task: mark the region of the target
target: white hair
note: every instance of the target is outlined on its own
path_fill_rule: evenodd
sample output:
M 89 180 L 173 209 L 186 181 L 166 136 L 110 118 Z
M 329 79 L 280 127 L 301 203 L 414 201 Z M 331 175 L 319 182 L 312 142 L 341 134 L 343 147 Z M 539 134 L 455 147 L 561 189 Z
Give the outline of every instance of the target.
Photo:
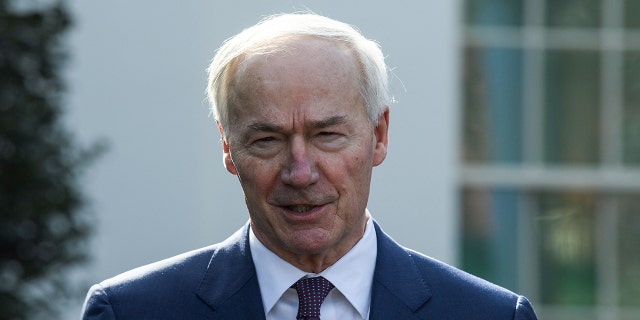
M 263 53 L 278 49 L 278 39 L 294 36 L 303 35 L 318 37 L 343 43 L 353 51 L 361 70 L 360 79 L 361 87 L 360 91 L 365 103 L 368 118 L 374 125 L 390 103 L 390 96 L 388 90 L 387 70 L 382 52 L 377 43 L 364 37 L 360 32 L 350 25 L 319 15 L 311 13 L 293 13 L 269 16 L 257 24 L 226 40 L 218 50 L 208 69 L 208 82 L 207 91 L 212 113 L 223 129 L 225 137 L 229 126 L 229 102 L 228 89 L 234 70 L 234 65 L 247 54 L 254 53 Z

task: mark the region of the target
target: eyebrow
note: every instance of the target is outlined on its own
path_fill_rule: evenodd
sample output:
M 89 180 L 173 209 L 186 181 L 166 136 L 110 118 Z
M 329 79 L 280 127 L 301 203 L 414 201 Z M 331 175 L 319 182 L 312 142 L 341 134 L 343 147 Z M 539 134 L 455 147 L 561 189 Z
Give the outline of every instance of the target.
M 325 128 L 345 123 L 346 121 L 346 117 L 344 116 L 333 116 L 326 119 L 315 121 L 310 122 L 310 125 L 312 128 L 319 129 Z
M 328 118 L 320 120 L 312 121 L 308 122 L 308 126 L 315 129 L 320 129 L 330 127 L 336 125 L 342 124 L 346 122 L 346 116 L 333 116 Z M 254 131 L 269 132 L 281 132 L 285 129 L 281 126 L 269 123 L 256 121 L 248 125 L 248 128 Z
M 277 132 L 282 131 L 282 127 L 280 126 L 267 123 L 263 122 L 257 122 L 257 121 L 248 125 L 248 128 L 254 131 L 271 132 Z

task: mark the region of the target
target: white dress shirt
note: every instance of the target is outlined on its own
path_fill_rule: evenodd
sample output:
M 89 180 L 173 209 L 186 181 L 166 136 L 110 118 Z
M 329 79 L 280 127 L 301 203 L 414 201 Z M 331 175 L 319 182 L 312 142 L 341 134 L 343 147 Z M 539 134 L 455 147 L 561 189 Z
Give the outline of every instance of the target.
M 369 318 L 369 314 L 371 298 L 371 290 L 377 253 L 377 246 L 376 235 L 370 214 L 367 209 L 367 221 L 364 235 L 356 244 L 356 245 L 334 264 L 318 274 L 308 273 L 297 268 L 279 257 L 263 245 L 257 238 L 251 229 L 250 236 L 250 248 L 256 270 L 265 313 L 267 320 L 290 320 L 296 318 L 298 307 L 298 297 L 295 289 L 290 288 L 299 278 L 322 276 L 331 282 L 335 287 L 329 294 L 321 306 L 321 319 L 326 320 L 341 319 L 339 320 L 358 319 L 365 320 Z

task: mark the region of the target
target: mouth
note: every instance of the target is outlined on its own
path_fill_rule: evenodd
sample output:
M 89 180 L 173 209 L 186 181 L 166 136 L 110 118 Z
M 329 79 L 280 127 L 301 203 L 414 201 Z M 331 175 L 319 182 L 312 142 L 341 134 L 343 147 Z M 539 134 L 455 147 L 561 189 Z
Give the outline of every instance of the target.
M 310 205 L 304 204 L 306 205 L 292 205 L 284 206 L 287 210 L 292 211 L 298 213 L 306 213 L 311 211 L 318 206 L 313 205 Z

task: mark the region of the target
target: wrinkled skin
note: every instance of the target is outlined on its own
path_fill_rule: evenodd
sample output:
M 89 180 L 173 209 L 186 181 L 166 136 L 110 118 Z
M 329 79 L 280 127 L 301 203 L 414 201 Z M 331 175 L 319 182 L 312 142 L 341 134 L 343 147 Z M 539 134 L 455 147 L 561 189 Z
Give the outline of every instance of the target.
M 366 212 L 372 168 L 380 164 L 386 156 L 388 139 L 388 107 L 375 124 L 368 119 L 363 100 L 359 91 L 359 67 L 351 51 L 343 45 L 323 39 L 308 37 L 296 37 L 282 41 L 283 50 L 277 50 L 267 54 L 255 54 L 244 57 L 235 67 L 235 75 L 230 83 L 230 104 L 228 136 L 222 138 L 224 165 L 230 173 L 238 176 L 244 192 L 252 229 L 259 240 L 280 257 L 307 272 L 319 272 L 331 265 L 355 245 L 363 235 L 367 218 Z

